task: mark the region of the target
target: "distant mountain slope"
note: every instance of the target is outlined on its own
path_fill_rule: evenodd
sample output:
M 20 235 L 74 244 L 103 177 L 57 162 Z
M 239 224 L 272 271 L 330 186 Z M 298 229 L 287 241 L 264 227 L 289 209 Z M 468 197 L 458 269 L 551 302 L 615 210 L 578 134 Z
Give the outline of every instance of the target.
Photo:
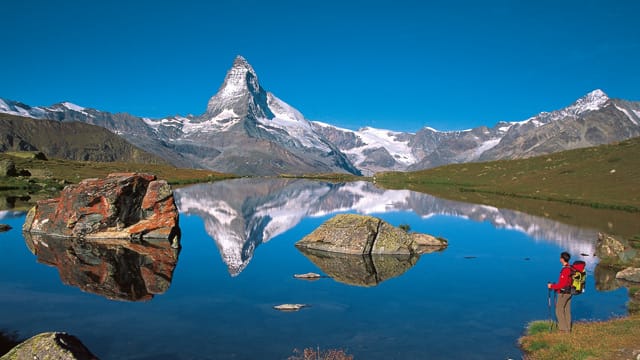
M 514 159 L 553 153 L 560 151 L 581 148 L 610 143 L 640 136 L 640 103 L 614 99 L 610 99 L 602 90 L 595 90 L 566 108 L 549 113 L 542 113 L 520 123 L 513 123 L 500 142 L 494 147 L 482 153 L 478 160 Z
M 502 199 L 512 199 L 516 202 L 526 199 L 533 199 L 589 206 L 601 209 L 625 210 L 636 213 L 640 212 L 640 140 L 640 136 L 620 142 L 592 147 L 569 150 L 530 158 L 476 163 L 454 164 L 412 172 L 389 172 L 376 174 L 376 181 L 384 187 L 418 190 L 447 198 L 471 200 L 478 194 L 500 195 Z M 637 229 L 640 223 L 636 214 L 635 224 Z M 550 204 L 540 204 L 542 208 Z
M 113 133 L 101 127 L 79 122 L 62 122 L 47 120 L 38 120 L 27 117 L 16 116 L 7 114 L 0 114 L 0 152 L 9 151 L 40 151 L 51 157 L 64 159 L 109 162 L 113 161 L 161 164 L 166 163 L 163 159 L 139 149 Z
M 490 160 L 523 158 L 566 150 L 610 143 L 640 136 L 640 102 L 611 99 L 601 90 L 594 90 L 568 107 L 548 113 L 544 112 L 520 122 L 499 122 L 491 128 L 483 126 L 461 131 L 438 131 L 427 126 L 414 134 L 365 127 L 356 131 L 341 128 L 318 122 L 314 123 L 318 131 L 337 145 L 364 174 L 390 170 L 420 170 L 453 163 L 461 163 Z

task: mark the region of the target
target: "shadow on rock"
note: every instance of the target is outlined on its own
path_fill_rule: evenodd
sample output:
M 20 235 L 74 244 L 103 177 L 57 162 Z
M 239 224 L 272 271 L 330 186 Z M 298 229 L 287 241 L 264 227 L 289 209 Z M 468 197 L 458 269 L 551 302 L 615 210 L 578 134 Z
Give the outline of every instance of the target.
M 32 253 L 37 256 L 37 261 L 44 264 L 57 267 L 63 283 L 79 288 L 83 291 L 100 295 L 113 300 L 140 301 L 150 300 L 154 295 L 166 292 L 171 284 L 173 272 L 178 261 L 179 249 L 173 248 L 170 242 L 165 240 L 133 242 L 123 239 L 108 239 L 90 240 L 79 238 L 66 238 L 24 233 L 26 244 Z

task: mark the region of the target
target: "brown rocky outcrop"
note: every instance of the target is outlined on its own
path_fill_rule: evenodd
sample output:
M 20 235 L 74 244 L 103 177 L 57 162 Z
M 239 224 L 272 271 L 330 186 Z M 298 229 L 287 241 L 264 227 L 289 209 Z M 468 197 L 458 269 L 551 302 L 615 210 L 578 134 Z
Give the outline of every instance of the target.
M 39 201 L 36 206 L 29 211 L 22 230 L 34 234 L 44 234 L 54 236 L 93 239 L 103 238 L 107 239 L 122 238 L 138 241 L 152 239 L 164 239 L 170 241 L 174 246 L 178 246 L 179 237 L 178 212 L 174 202 L 173 193 L 167 182 L 163 180 L 157 180 L 154 175 L 141 173 L 114 173 L 103 179 L 86 179 L 75 185 L 69 185 L 62 190 L 59 198 Z
M 640 307 L 640 292 L 637 291 L 637 286 L 640 281 L 640 252 L 638 248 L 638 238 L 632 238 L 628 239 L 609 234 L 599 233 L 596 245 L 596 255 L 601 259 L 595 269 L 596 283 L 597 290 L 612 290 L 622 287 L 626 287 L 629 293 L 629 302 L 627 305 L 630 312 L 637 312 Z
M 77 337 L 65 333 L 53 332 L 48 332 L 36 335 L 29 339 L 19 344 L 2 357 L 0 357 L 0 360 L 23 360 L 46 359 L 69 360 L 92 360 L 99 359 L 88 350 Z
M 424 234 L 410 233 L 402 229 L 393 226 L 378 218 L 353 214 L 339 214 L 328 220 L 311 233 L 296 243 L 296 247 L 316 250 L 349 254 L 393 254 L 404 255 L 419 254 L 445 248 L 447 244 L 446 240 Z
M 630 267 L 629 267 L 619 271 L 616 275 L 616 279 L 619 279 L 625 281 L 636 283 L 640 283 L 640 268 Z
M 596 245 L 596 256 L 603 260 L 608 261 L 612 260 L 619 261 L 623 261 L 623 262 L 629 258 L 629 250 L 633 250 L 628 245 L 626 240 L 614 236 L 609 234 L 602 233 L 598 233 L 598 237 Z
M 62 283 L 79 288 L 83 291 L 100 295 L 113 300 L 138 301 L 150 300 L 153 296 L 167 291 L 171 284 L 173 272 L 178 261 L 179 249 L 172 248 L 167 240 L 132 242 L 127 239 L 90 239 L 55 237 L 38 234 L 24 233 L 26 245 L 37 258 L 38 262 L 57 267 Z

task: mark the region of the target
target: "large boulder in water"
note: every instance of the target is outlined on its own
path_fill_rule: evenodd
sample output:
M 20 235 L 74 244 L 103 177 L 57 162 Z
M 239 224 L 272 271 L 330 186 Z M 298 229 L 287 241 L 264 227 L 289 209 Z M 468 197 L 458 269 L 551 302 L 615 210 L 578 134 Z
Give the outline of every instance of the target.
M 109 239 L 124 238 L 136 241 L 152 239 L 165 239 L 177 246 L 179 237 L 178 214 L 171 188 L 165 180 L 157 180 L 154 175 L 141 173 L 114 173 L 103 179 L 85 179 L 78 184 L 65 187 L 58 198 L 40 201 L 29 211 L 22 230 L 34 234 L 43 234 L 53 236 L 93 239 L 105 238 Z
M 79 339 L 74 336 L 65 333 L 53 332 L 48 332 L 39 334 L 19 344 L 2 357 L 0 357 L 0 360 L 23 360 L 46 359 L 71 360 L 92 360 L 97 359 L 82 343 Z
M 296 243 L 297 247 L 323 251 L 351 254 L 401 254 L 406 255 L 423 253 L 445 248 L 447 244 L 446 240 L 424 234 L 410 233 L 402 229 L 393 226 L 378 218 L 353 214 L 340 214 L 328 220 L 310 234 Z

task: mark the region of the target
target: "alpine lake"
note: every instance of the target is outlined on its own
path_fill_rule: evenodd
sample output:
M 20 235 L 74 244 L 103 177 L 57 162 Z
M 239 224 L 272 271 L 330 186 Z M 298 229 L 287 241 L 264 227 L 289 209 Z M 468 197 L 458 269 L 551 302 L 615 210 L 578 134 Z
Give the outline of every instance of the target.
M 36 251 L 20 230 L 25 218 L 25 212 L 0 211 L 0 221 L 14 228 L 0 235 L 0 330 L 26 338 L 45 331 L 62 331 L 75 335 L 100 359 L 288 359 L 296 349 L 341 349 L 358 359 L 517 359 L 522 357 L 517 341 L 530 321 L 550 319 L 548 281 L 556 282 L 560 270 L 559 253 L 565 250 L 587 263 L 587 291 L 573 300 L 573 321 L 600 320 L 627 315 L 627 289 L 596 290 L 595 279 L 597 230 L 572 226 L 543 217 L 481 205 L 451 201 L 408 190 L 383 190 L 368 182 L 333 183 L 296 179 L 237 179 L 175 189 L 175 199 L 180 211 L 181 249 L 165 257 L 160 249 L 104 249 L 94 244 L 48 243 L 46 251 Z M 376 216 L 396 226 L 408 225 L 410 230 L 446 238 L 450 244 L 445 250 L 408 258 L 325 257 L 299 251 L 294 244 L 337 213 L 355 213 Z M 273 307 L 285 303 L 307 304 L 297 312 L 280 312 Z M 324 275 L 315 281 L 296 279 L 293 275 L 308 272 Z

